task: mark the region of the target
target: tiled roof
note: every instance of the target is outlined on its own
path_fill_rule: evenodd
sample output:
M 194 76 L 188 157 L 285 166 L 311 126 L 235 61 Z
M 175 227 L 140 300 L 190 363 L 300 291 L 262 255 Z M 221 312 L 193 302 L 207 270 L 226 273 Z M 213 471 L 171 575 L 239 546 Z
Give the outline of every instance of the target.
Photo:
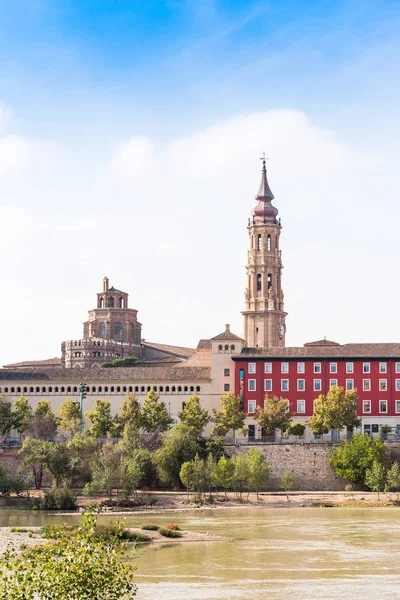
M 50 367 L 48 366 L 61 367 L 61 358 L 55 357 L 50 359 L 40 360 L 26 361 L 4 365 L 3 368 L 26 368 L 33 367 L 31 368 L 44 367 Z
M 142 345 L 145 347 L 153 348 L 157 350 L 165 352 L 169 354 L 183 358 L 187 358 L 191 357 L 195 353 L 195 349 L 184 347 L 155 343 L 144 341 L 142 341 Z
M 240 360 L 240 358 L 258 357 L 279 358 L 320 358 L 324 357 L 341 358 L 356 358 L 360 357 L 371 358 L 400 358 L 400 343 L 361 343 L 357 344 L 348 344 L 333 346 L 320 346 L 272 348 L 252 348 L 244 347 L 239 357 L 233 357 L 233 360 Z
M 304 344 L 305 347 L 318 346 L 336 346 L 340 345 L 336 342 L 328 340 L 327 341 L 325 337 L 323 340 L 314 341 L 312 342 L 308 342 Z
M 197 349 L 211 349 L 212 347 L 211 340 L 209 339 L 201 339 L 198 344 L 197 347 Z
M 215 341 L 218 340 L 236 340 L 243 341 L 243 339 L 238 336 L 234 334 L 230 331 L 230 326 L 228 323 L 226 326 L 226 330 L 222 333 L 217 335 L 210 339 Z
M 62 369 L 20 370 L 12 371 L 8 369 L 0 369 L 0 380 L 15 381 L 23 380 L 26 381 L 31 380 L 56 381 L 61 383 L 69 381 L 73 382 L 112 381 L 146 381 L 153 382 L 159 380 L 174 382 L 177 381 L 186 381 L 211 380 L 211 368 L 207 367 L 180 367 L 172 366 L 168 367 L 154 366 L 146 367 L 112 368 L 70 369 Z

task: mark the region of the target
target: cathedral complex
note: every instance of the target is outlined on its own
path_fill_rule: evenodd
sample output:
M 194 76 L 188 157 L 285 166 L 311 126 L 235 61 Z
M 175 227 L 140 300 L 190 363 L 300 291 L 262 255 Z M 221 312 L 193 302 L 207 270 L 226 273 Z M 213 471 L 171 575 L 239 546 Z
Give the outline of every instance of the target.
M 171 415 L 175 418 L 190 394 L 197 393 L 204 407 L 210 410 L 220 406 L 220 396 L 232 391 L 240 395 L 248 417 L 249 441 L 259 439 L 263 434 L 253 418 L 257 406 L 262 406 L 266 394 L 287 398 L 296 421 L 305 423 L 313 413 L 315 397 L 328 392 L 331 386 L 339 385 L 348 390 L 356 389 L 359 397 L 359 414 L 362 420 L 362 431 L 378 435 L 382 424 L 389 425 L 396 436 L 400 436 L 400 344 L 340 344 L 326 339 L 308 343 L 301 347 L 286 347 L 286 319 L 282 281 L 282 252 L 280 248 L 281 222 L 267 178 L 266 164 L 264 159 L 260 186 L 247 225 L 249 241 L 246 270 L 243 338 L 231 332 L 228 324 L 221 333 L 209 339 L 201 339 L 195 349 L 145 341 L 142 337 L 142 326 L 138 319 L 138 310 L 129 307 L 129 295 L 110 285 L 107 276 L 103 280 L 102 291 L 97 294 L 96 308 L 89 310 L 88 320 L 83 324 L 83 339 L 64 341 L 61 346 L 61 358 L 25 362 L 7 365 L 0 369 L 0 393 L 14 400 L 22 395 L 27 396 L 33 405 L 43 398 L 49 399 L 55 412 L 68 395 L 75 398 L 79 395 L 79 384 L 86 381 L 88 389 L 84 410 L 90 410 L 97 398 L 109 398 L 115 412 L 127 394 L 134 393 L 140 400 L 153 388 L 167 404 Z M 108 369 L 102 365 L 115 361 L 118 366 Z M 312 433 L 307 428 L 306 439 L 312 439 Z M 335 431 L 327 436 L 334 439 Z

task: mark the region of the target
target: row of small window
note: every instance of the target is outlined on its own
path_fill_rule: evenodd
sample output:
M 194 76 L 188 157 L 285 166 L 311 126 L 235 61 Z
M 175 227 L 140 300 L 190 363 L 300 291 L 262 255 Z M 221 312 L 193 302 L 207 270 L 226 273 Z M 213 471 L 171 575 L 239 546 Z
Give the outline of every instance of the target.
M 218 347 L 218 351 L 221 352 L 228 352 L 229 350 L 229 346 L 228 344 L 224 345 L 220 344 Z M 232 352 L 235 351 L 235 345 L 231 345 L 230 347 L 230 351 Z
M 264 379 L 264 391 L 269 392 L 273 392 L 272 379 Z M 388 379 L 379 379 L 379 391 L 388 391 Z M 297 379 L 297 391 L 305 391 L 306 387 L 306 379 Z M 313 379 L 313 391 L 321 391 L 322 387 L 322 379 Z M 281 379 L 281 384 L 280 391 L 289 391 L 289 379 Z M 354 379 L 346 379 L 346 385 L 345 383 L 346 390 L 350 391 L 355 389 L 354 383 Z M 256 391 L 256 379 L 248 379 L 248 391 Z M 371 379 L 363 379 L 363 391 L 371 391 Z M 336 379 L 329 379 L 329 387 L 338 386 L 338 380 Z M 400 379 L 395 379 L 395 390 L 400 392 Z
M 280 362 L 281 369 L 281 373 L 285 374 L 289 374 L 289 362 Z M 322 363 L 318 362 L 313 362 L 313 369 L 315 374 L 322 373 Z M 268 362 L 264 364 L 264 372 L 268 374 L 273 372 L 273 362 Z M 331 362 L 329 365 L 329 372 L 336 375 L 338 367 L 336 362 Z M 297 362 L 297 373 L 301 374 L 305 372 L 305 362 Z M 346 362 L 346 373 L 354 373 L 354 362 Z M 387 362 L 379 362 L 379 373 L 387 373 Z M 367 362 L 363 364 L 363 373 L 367 374 L 371 372 L 371 363 Z M 256 373 L 256 363 L 248 363 L 248 373 L 252 374 Z M 395 362 L 395 372 L 400 374 L 400 362 Z
M 379 413 L 383 414 L 387 414 L 388 410 L 388 400 L 379 400 Z M 297 413 L 301 414 L 306 412 L 306 400 L 297 400 Z M 372 410 L 372 405 L 371 400 L 363 400 L 363 413 L 370 414 Z M 251 414 L 255 413 L 257 402 L 256 404 L 256 400 L 248 400 L 248 413 Z M 395 412 L 400 414 L 400 400 L 395 400 Z
M 200 392 L 200 386 L 127 386 L 93 386 L 89 386 L 87 390 L 88 393 L 145 393 L 151 391 L 152 389 L 156 392 L 169 393 L 189 393 Z M 5 387 L 4 390 L 0 387 L 0 393 L 25 393 L 39 393 L 43 394 L 62 393 L 78 393 L 78 387 L 72 387 L 56 386 L 38 387 Z

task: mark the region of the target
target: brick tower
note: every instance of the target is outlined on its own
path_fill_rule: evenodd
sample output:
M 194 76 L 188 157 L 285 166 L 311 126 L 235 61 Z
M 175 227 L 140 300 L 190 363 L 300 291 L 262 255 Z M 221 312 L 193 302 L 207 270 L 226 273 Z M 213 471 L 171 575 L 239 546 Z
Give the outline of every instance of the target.
M 267 178 L 266 162 L 264 157 L 261 183 L 256 198 L 257 204 L 251 212 L 251 217 L 248 222 L 248 229 L 250 245 L 246 269 L 247 273 L 247 287 L 245 291 L 244 328 L 244 337 L 248 347 L 285 347 L 285 337 L 286 329 L 285 318 L 287 314 L 284 310 L 284 297 L 281 284 L 282 263 L 281 252 L 279 245 L 281 229 L 281 221 L 277 219 L 278 211 L 272 204 L 274 197 L 269 186 Z

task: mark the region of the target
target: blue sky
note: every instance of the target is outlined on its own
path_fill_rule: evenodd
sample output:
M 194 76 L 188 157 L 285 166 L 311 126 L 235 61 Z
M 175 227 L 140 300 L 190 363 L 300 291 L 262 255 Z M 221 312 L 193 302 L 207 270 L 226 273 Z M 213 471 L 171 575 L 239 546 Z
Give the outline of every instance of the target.
M 244 226 L 258 185 L 260 152 L 267 151 L 271 184 L 285 227 L 282 237 L 285 264 L 284 279 L 288 309 L 288 342 L 295 345 L 326 334 L 340 342 L 400 340 L 400 324 L 395 317 L 400 289 L 392 270 L 400 257 L 397 246 L 399 119 L 400 6 L 398 1 L 228 1 L 208 0 L 134 1 L 0 0 L 0 214 L 3 287 L 15 293 L 0 296 L 0 314 L 8 314 L 2 330 L 9 347 L 0 348 L 0 363 L 59 355 L 59 341 L 77 336 L 104 276 L 132 295 L 147 339 L 192 346 L 201 338 L 217 334 L 227 321 L 240 334 L 247 233 Z M 47 335 L 38 338 L 39 324 L 52 322 Z M 23 356 L 18 338 L 27 339 Z M 383 318 L 382 307 L 393 319 Z

